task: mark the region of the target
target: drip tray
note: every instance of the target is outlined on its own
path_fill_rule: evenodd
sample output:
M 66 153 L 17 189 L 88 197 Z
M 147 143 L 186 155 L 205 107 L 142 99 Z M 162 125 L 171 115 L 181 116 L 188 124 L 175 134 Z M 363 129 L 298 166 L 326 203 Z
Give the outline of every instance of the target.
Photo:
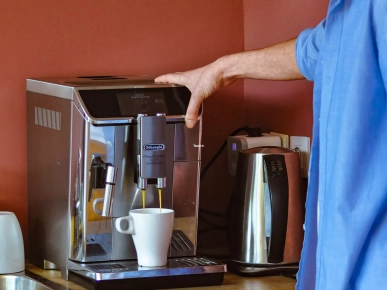
M 69 279 L 70 280 L 88 289 L 98 290 L 111 289 L 136 290 L 139 289 L 162 289 L 219 285 L 223 283 L 224 274 L 226 271 L 226 265 L 204 257 L 188 257 L 184 258 L 170 258 L 166 266 L 162 267 L 140 267 L 135 260 L 129 261 L 121 261 L 114 263 L 90 263 L 85 264 L 69 261 Z

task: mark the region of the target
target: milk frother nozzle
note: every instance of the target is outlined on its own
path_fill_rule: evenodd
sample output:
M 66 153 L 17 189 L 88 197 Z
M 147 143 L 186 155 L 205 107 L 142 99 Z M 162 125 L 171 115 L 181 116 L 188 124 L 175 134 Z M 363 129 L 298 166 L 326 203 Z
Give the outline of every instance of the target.
M 117 173 L 117 167 L 111 166 L 107 166 L 106 179 L 105 192 L 103 206 L 101 216 L 109 217 L 111 216 L 114 193 L 115 186 Z

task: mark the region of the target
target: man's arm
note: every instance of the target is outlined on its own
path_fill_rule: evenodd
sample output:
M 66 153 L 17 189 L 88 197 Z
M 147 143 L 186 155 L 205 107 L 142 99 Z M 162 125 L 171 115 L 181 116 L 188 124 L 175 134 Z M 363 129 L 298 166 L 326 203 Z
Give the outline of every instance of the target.
M 223 86 L 227 86 L 239 78 L 245 78 L 267 80 L 291 80 L 304 78 L 299 70 L 296 62 L 295 45 L 295 39 L 294 39 L 263 49 L 245 52 L 224 56 L 206 66 L 193 70 L 181 73 L 166 74 L 155 79 L 156 82 L 165 83 L 171 83 L 185 85 L 191 92 L 191 98 L 186 115 L 186 123 L 187 127 L 192 128 L 197 120 L 199 107 L 204 99 L 208 97 L 218 89 Z

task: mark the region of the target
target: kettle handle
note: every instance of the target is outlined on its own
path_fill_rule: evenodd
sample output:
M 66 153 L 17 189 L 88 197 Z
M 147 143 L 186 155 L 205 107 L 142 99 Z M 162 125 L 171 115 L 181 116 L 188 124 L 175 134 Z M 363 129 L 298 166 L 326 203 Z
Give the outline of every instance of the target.
M 284 155 L 278 154 L 268 154 L 263 156 L 264 172 L 264 182 L 267 182 L 268 194 L 270 203 L 271 221 L 270 234 L 267 245 L 267 261 L 270 263 L 278 263 L 283 262 L 286 237 L 287 230 L 288 216 L 289 189 L 286 165 Z

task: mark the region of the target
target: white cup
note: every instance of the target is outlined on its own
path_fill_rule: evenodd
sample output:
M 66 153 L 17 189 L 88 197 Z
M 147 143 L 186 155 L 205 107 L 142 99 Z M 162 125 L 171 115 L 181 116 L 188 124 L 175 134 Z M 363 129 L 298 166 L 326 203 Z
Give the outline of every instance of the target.
M 125 234 L 132 234 L 137 254 L 138 263 L 140 266 L 153 267 L 165 266 L 167 263 L 167 257 L 172 235 L 174 216 L 174 212 L 172 209 L 148 208 L 143 209 L 137 209 L 129 211 L 129 216 L 120 217 L 116 221 L 115 226 L 118 231 Z M 127 227 L 125 228 L 121 227 L 124 223 Z
M 21 230 L 20 225 L 14 213 L 4 211 L 0 211 L 0 274 L 6 274 L 20 272 L 25 270 L 24 244 Z

